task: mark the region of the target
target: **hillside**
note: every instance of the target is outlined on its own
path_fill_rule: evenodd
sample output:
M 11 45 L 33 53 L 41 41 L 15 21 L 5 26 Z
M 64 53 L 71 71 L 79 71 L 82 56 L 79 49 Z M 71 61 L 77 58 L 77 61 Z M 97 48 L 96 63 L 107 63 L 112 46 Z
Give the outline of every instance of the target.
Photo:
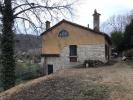
M 33 35 L 29 34 L 16 34 L 15 39 L 15 50 L 18 51 L 27 51 L 31 49 L 40 48 L 41 46 L 41 40 L 40 36 Z
M 0 99 L 3 100 L 132 100 L 133 98 L 133 71 L 133 66 L 128 65 L 122 62 L 114 65 L 108 66 L 104 66 L 96 68 L 81 68 L 65 69 L 51 75 L 42 77 L 19 85 L 5 92 L 0 94 Z

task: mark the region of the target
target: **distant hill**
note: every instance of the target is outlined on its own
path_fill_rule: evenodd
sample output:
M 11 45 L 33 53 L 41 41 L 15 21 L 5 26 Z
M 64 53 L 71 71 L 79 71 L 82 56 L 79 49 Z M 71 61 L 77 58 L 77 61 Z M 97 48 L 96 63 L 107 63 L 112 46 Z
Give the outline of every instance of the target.
M 27 52 L 28 50 L 41 48 L 41 37 L 36 35 L 26 34 L 16 34 L 15 39 L 15 51 L 18 52 L 19 51 L 23 52 Z

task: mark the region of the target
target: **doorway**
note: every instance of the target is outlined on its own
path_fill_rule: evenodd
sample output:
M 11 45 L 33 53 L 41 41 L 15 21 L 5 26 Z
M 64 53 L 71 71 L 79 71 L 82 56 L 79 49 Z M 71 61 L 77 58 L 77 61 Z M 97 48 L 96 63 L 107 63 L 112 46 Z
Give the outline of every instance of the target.
M 53 72 L 53 65 L 52 64 L 48 64 L 48 74 L 54 73 Z

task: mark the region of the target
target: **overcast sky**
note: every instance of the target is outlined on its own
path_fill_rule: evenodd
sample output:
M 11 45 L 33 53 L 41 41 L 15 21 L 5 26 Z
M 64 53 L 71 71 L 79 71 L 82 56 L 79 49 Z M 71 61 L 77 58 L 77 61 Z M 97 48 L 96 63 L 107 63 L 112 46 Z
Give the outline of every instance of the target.
M 76 18 L 72 19 L 74 20 L 72 21 L 82 25 L 87 26 L 89 23 L 90 28 L 94 27 L 93 26 L 93 19 L 92 15 L 94 11 L 94 9 L 97 9 L 97 12 L 101 14 L 100 19 L 101 23 L 100 21 L 101 24 L 105 21 L 110 17 L 113 15 L 122 14 L 126 13 L 132 10 L 133 8 L 133 0 L 80 0 L 80 4 L 79 2 L 78 5 L 76 8 L 75 15 L 76 13 Z

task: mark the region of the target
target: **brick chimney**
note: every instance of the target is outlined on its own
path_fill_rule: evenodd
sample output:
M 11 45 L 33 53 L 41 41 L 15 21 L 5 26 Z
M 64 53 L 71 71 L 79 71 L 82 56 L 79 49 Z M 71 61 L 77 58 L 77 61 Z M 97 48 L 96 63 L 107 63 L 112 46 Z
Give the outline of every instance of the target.
M 100 25 L 100 15 L 102 14 L 97 13 L 96 9 L 94 10 L 93 19 L 93 29 L 96 31 L 100 31 L 100 27 L 99 29 Z
M 50 22 L 48 21 L 45 22 L 46 26 L 46 29 L 47 31 L 50 27 Z

